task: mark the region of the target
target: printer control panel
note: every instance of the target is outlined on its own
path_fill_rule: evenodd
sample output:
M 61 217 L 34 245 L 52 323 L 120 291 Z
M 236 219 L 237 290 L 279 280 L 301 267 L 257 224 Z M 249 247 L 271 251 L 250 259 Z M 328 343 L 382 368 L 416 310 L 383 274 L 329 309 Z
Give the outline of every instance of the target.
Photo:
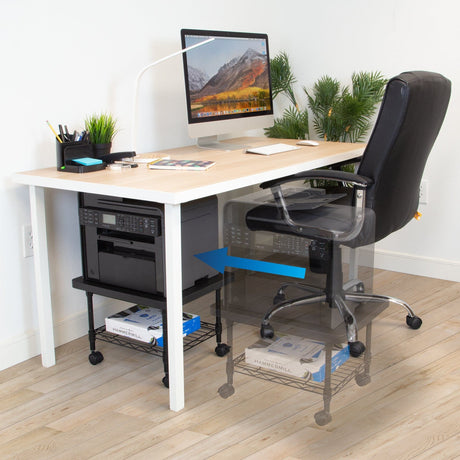
M 83 207 L 79 209 L 79 217 L 80 225 L 91 226 L 124 232 L 140 234 L 152 236 L 161 236 L 161 221 L 160 217 L 124 213 L 107 211 Z

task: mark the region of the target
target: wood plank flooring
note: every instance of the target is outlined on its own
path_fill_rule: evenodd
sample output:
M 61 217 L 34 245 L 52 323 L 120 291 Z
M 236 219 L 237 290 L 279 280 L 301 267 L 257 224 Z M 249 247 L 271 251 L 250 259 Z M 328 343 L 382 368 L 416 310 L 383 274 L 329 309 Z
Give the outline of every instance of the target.
M 295 389 L 236 373 L 233 377 L 235 393 L 226 399 L 217 394 L 219 387 L 226 382 L 226 359 L 217 357 L 213 351 L 215 345 L 212 339 L 187 352 L 185 358 L 186 409 L 178 413 L 168 410 L 168 393 L 161 383 L 163 373 L 161 359 L 110 344 L 98 342 L 98 349 L 104 354 L 105 360 L 95 367 L 88 362 L 88 340 L 84 337 L 57 348 L 57 366 L 45 369 L 37 357 L 0 372 L 0 459 L 252 459 L 280 459 L 289 460 L 312 459 L 460 459 L 460 283 L 456 283 L 384 271 L 375 271 L 374 291 L 406 300 L 423 320 L 423 327 L 416 332 L 405 326 L 405 313 L 396 305 L 388 307 L 373 323 L 372 340 L 371 383 L 360 387 L 353 380 L 331 399 L 332 422 L 322 427 L 315 423 L 314 414 L 324 408 L 321 395 Z M 257 329 L 237 324 L 233 329 L 235 355 L 257 339 Z M 186 308 L 211 319 L 209 306 L 213 301 L 211 294 Z

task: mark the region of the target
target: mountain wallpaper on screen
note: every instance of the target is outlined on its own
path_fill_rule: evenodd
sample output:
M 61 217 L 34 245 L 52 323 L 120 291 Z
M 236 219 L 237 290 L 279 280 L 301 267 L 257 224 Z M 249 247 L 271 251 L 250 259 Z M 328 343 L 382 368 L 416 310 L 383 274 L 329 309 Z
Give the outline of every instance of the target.
M 269 85 L 267 62 L 267 57 L 250 48 L 241 56 L 233 59 L 221 67 L 215 75 L 206 81 L 205 74 L 197 69 L 190 67 L 188 69 L 191 86 L 193 81 L 193 93 L 191 96 L 194 103 L 217 101 L 223 101 L 227 99 L 249 99 L 257 96 L 262 91 L 268 91 Z

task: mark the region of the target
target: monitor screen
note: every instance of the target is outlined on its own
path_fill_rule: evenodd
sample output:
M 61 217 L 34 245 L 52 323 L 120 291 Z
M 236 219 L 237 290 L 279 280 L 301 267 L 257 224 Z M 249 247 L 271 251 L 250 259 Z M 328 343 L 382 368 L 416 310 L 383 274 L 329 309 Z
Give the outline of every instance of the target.
M 210 39 L 214 40 L 183 53 L 183 57 L 186 93 L 189 130 L 191 137 L 198 138 L 199 145 L 208 143 L 203 138 L 214 139 L 210 136 L 270 126 L 273 122 L 273 107 L 270 74 L 270 64 L 267 35 L 256 33 L 226 32 L 185 29 L 181 30 L 182 48 L 187 48 Z

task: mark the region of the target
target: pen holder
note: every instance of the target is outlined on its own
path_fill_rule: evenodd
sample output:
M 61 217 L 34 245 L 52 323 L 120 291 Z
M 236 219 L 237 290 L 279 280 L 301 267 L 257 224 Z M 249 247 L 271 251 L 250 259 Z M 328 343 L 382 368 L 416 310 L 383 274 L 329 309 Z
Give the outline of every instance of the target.
M 72 162 L 72 160 L 79 158 L 87 157 L 94 158 L 93 148 L 92 144 L 83 141 L 67 142 L 61 142 L 56 141 L 57 169 L 59 171 L 80 173 L 94 171 L 106 168 L 106 163 L 88 166 L 78 165 Z

